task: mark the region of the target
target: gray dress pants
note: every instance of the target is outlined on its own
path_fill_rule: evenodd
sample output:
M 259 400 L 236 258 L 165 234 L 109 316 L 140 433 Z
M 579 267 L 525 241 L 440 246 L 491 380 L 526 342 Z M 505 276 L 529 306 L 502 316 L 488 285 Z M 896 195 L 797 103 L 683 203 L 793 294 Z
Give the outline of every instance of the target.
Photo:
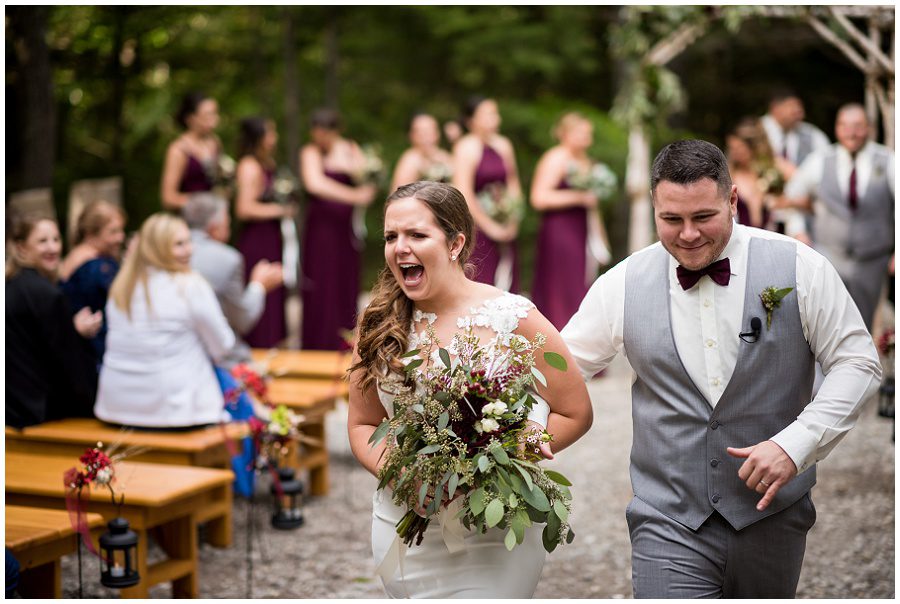
M 806 536 L 817 518 L 809 492 L 794 504 L 737 532 L 715 511 L 696 532 L 667 517 L 637 497 L 629 504 L 626 513 L 632 544 L 632 572 L 635 598 L 791 598 L 795 596 L 805 550 Z

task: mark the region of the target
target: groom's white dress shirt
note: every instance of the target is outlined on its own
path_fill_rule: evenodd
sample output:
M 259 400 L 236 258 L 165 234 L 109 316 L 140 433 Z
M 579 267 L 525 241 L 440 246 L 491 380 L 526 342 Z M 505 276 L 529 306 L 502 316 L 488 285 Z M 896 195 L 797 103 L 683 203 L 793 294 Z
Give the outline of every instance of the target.
M 798 243 L 796 256 L 797 294 L 803 331 L 812 352 L 826 376 L 816 396 L 795 421 L 771 438 L 789 455 L 801 473 L 825 457 L 854 425 L 863 404 L 877 389 L 880 382 L 881 368 L 875 347 L 858 311 L 837 273 L 824 257 L 807 246 Z M 669 256 L 669 289 L 672 328 L 677 350 L 687 373 L 712 407 L 717 404 L 734 371 L 739 349 L 739 333 L 748 330 L 742 324 L 749 240 L 755 237 L 795 241 L 776 233 L 735 224 L 731 238 L 719 258 L 729 258 L 732 277 L 728 286 L 718 286 L 706 275 L 690 290 L 683 290 L 676 277 L 677 260 Z M 598 279 L 589 290 L 578 311 L 561 333 L 586 379 L 606 367 L 617 354 L 624 352 L 625 279 L 628 263 L 627 258 Z M 761 318 L 763 330 L 767 329 L 765 312 L 760 302 L 758 313 L 748 314 Z M 773 326 L 778 320 L 779 308 L 773 312 Z

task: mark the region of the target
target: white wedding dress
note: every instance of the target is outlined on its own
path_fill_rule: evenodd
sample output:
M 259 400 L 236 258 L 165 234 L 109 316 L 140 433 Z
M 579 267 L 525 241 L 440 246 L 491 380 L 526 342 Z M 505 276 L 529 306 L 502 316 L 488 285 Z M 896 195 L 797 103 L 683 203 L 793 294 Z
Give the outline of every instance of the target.
M 541 574 L 546 554 L 540 537 L 544 526 L 536 524 L 527 529 L 524 542 L 508 552 L 504 544 L 505 532 L 495 528 L 483 534 L 466 530 L 452 511 L 443 511 L 432 518 L 421 545 L 408 547 L 398 538 L 395 526 L 407 511 L 392 502 L 390 489 L 375 492 L 373 503 L 372 545 L 374 557 L 388 597 L 397 598 L 531 598 Z M 471 310 L 469 315 L 458 319 L 457 324 L 461 329 L 472 326 L 492 331 L 495 339 L 504 344 L 508 342 L 520 319 L 526 317 L 533 304 L 522 297 L 507 292 Z M 409 351 L 421 345 L 422 337 L 415 332 L 415 324 L 422 319 L 434 323 L 436 316 L 416 311 L 411 329 Z M 534 410 L 528 417 L 545 425 L 549 407 L 539 398 L 540 409 Z M 393 415 L 393 397 L 379 388 L 379 396 L 389 416 Z

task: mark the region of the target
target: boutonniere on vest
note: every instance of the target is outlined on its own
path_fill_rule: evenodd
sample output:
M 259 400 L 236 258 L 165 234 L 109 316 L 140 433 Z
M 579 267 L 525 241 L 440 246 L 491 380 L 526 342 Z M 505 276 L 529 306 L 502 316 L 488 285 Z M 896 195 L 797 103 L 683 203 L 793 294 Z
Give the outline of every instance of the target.
M 783 288 L 779 289 L 773 286 L 769 286 L 763 290 L 759 297 L 766 311 L 767 321 L 767 330 L 771 328 L 772 316 L 775 309 L 779 308 L 784 297 L 791 292 L 794 288 Z

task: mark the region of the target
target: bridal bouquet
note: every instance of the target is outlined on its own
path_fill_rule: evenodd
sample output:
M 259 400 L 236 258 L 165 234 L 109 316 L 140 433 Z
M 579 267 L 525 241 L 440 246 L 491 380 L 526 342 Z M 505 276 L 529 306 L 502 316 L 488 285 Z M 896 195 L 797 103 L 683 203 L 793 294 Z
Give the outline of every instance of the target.
M 520 221 L 524 215 L 525 211 L 524 199 L 519 195 L 510 194 L 502 183 L 490 183 L 478 195 L 479 203 L 491 219 L 501 224 L 516 223 Z
M 570 165 L 566 180 L 571 187 L 575 189 L 589 191 L 595 195 L 598 200 L 603 200 L 611 198 L 616 193 L 617 182 L 617 178 L 614 172 L 605 164 L 601 162 L 598 162 L 593 164 L 588 172 L 581 172 L 576 164 Z
M 388 443 L 385 462 L 379 472 L 379 490 L 391 485 L 394 503 L 409 509 L 397 525 L 397 532 L 407 545 L 420 544 L 431 519 L 446 503 L 460 497 L 462 504 L 457 517 L 467 529 L 482 532 L 494 527 L 506 531 L 505 546 L 510 550 L 523 542 L 526 528 L 544 522 L 543 545 L 550 552 L 564 540 L 570 543 L 575 536 L 568 524 L 571 503 L 570 482 L 559 473 L 538 466 L 540 443 L 551 440 L 547 432 L 526 431 L 527 414 L 536 401 L 530 392 L 535 380 L 546 386 L 546 379 L 534 364 L 534 355 L 543 348 L 546 338 L 538 333 L 532 341 L 513 334 L 506 348 L 499 342 L 489 347 L 480 346 L 478 338 L 468 330 L 455 336 L 449 349 L 439 348 L 436 360 L 432 352 L 435 341 L 431 330 L 427 342 L 431 342 L 424 351 L 414 350 L 404 355 L 408 379 L 396 389 L 393 419 L 386 419 L 376 430 L 369 441 L 373 446 L 383 441 Z M 546 362 L 557 370 L 566 370 L 566 360 L 556 353 L 543 352 Z M 425 509 L 425 517 L 418 515 L 414 508 Z M 451 359 L 450 349 L 458 356 Z

